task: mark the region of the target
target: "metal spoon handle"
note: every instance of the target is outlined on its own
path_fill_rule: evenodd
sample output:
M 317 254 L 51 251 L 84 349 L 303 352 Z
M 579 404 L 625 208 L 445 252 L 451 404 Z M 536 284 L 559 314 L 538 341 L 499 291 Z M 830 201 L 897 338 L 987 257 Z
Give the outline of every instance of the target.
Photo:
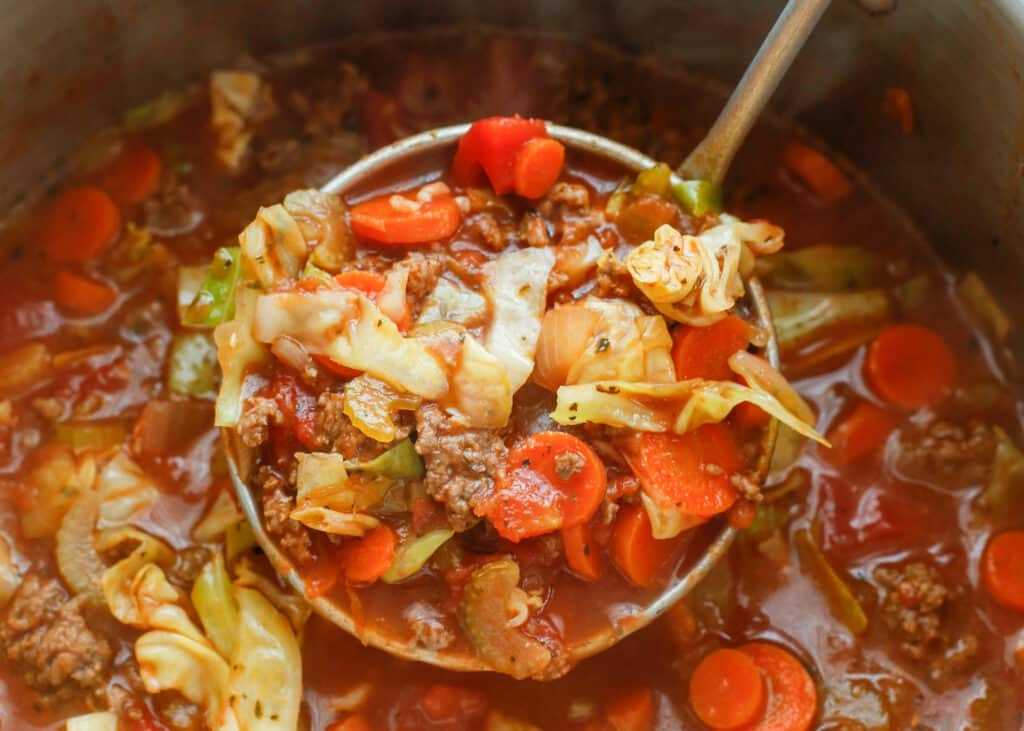
M 828 7 L 830 0 L 789 0 L 708 134 L 679 167 L 678 172 L 681 177 L 721 183 L 736 153 L 821 16 Z

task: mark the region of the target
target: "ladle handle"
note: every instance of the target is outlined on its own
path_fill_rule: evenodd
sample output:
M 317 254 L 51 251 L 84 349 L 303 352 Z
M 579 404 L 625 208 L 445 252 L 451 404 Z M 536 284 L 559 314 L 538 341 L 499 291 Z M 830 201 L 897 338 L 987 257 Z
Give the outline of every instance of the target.
M 708 180 L 721 184 L 736 153 L 831 0 L 789 0 L 709 132 L 677 170 L 682 178 Z

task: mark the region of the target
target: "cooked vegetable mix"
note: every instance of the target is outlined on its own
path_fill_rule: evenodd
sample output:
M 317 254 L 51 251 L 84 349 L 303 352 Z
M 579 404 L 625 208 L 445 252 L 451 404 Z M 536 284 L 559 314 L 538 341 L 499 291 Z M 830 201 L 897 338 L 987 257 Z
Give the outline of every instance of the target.
M 766 127 L 723 187 L 672 176 L 704 119 L 703 86 L 604 50 L 548 39 L 454 32 L 437 38 L 392 36 L 218 69 L 205 82 L 137 107 L 72 158 L 65 180 L 6 226 L 0 333 L 0 700 L 5 727 L 93 729 L 547 730 L 1020 728 L 1024 582 L 1024 466 L 1018 388 L 1004 379 L 1017 325 L 976 272 L 950 276 L 824 146 L 785 127 Z M 235 432 L 265 531 L 304 578 L 307 595 L 336 602 L 354 622 L 429 652 L 469 654 L 498 672 L 490 675 L 444 673 L 367 649 L 318 616 L 275 575 L 235 497 L 218 426 Z M 474 119 L 470 132 L 429 170 L 405 170 L 343 198 L 317 188 L 371 149 L 419 130 Z M 572 669 L 565 650 L 607 626 L 628 628 L 632 616 L 729 525 L 740 533 L 730 553 L 666 616 L 601 656 Z M 666 161 L 634 175 L 553 140 L 545 118 L 606 134 Z M 765 285 L 782 355 L 781 369 L 770 365 L 747 282 L 756 273 Z M 757 477 L 762 438 L 775 418 L 781 433 L 766 486 Z M 905 131 L 910 105 L 890 88 L 885 108 Z

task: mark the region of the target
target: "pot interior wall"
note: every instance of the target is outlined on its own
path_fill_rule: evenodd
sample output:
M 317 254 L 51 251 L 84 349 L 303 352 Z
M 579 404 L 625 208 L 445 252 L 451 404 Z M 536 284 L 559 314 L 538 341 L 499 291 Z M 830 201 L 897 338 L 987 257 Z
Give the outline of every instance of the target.
M 403 29 L 458 22 L 545 29 L 601 39 L 635 52 L 654 54 L 727 83 L 736 81 L 783 4 L 777 0 L 529 0 L 507 4 L 470 2 L 427 3 L 410 0 L 350 3 L 321 0 L 222 0 L 216 4 L 175 0 L 83 0 L 75 3 L 7 1 L 0 36 L 5 51 L 0 70 L 7 94 L 0 110 L 0 206 L 6 209 L 59 169 L 61 159 L 85 137 L 127 107 L 247 53 L 260 54 L 384 28 Z M 1024 317 L 1024 301 L 1014 289 L 1024 270 L 1024 216 L 1020 204 L 1024 116 L 1021 71 L 1024 66 L 1024 4 L 1014 0 L 965 2 L 897 2 L 893 11 L 872 16 L 853 0 L 836 0 L 776 97 L 775 110 L 800 121 L 854 161 L 923 227 L 940 252 L 954 267 L 979 269 L 1018 317 Z M 914 135 L 904 137 L 880 114 L 881 101 L 887 86 L 902 86 L 911 92 L 918 124 Z

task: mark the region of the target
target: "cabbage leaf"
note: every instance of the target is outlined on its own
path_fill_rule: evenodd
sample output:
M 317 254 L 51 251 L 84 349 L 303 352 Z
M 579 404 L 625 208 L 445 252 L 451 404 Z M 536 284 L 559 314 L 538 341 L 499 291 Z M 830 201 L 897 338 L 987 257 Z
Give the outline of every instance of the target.
M 550 248 L 530 248 L 504 254 L 483 266 L 483 292 L 490 304 L 492 317 L 483 344 L 506 368 L 512 393 L 516 392 L 529 378 L 534 366 L 534 358 L 546 303 L 548 277 L 555 264 L 555 255 Z
M 338 272 L 346 261 L 352 258 L 355 246 L 352 235 L 344 220 L 345 206 L 337 196 L 325 193 L 314 189 L 292 191 L 285 197 L 282 205 L 296 222 L 307 246 L 311 251 L 308 261 L 320 269 L 334 273 Z
M 575 425 L 590 422 L 640 431 L 685 433 L 705 424 L 723 421 L 736 405 L 746 402 L 752 403 L 804 436 L 827 445 L 827 441 L 809 425 L 796 417 L 771 395 L 759 389 L 730 382 L 691 379 L 670 384 L 636 383 L 613 381 L 563 386 L 558 389 L 556 407 L 551 416 L 558 424 Z
M 266 360 L 269 352 L 253 336 L 253 327 L 259 296 L 257 291 L 248 287 L 239 287 L 236 295 L 235 318 L 216 327 L 214 333 L 221 373 L 221 384 L 215 407 L 215 425 L 219 427 L 234 427 L 241 416 L 243 406 L 245 381 L 248 372 Z
M 281 204 L 260 208 L 255 219 L 238 235 L 242 254 L 242 270 L 247 280 L 255 280 L 265 288 L 270 288 L 284 281 L 297 277 L 305 264 L 308 256 L 307 243 L 297 222 Z
M 587 383 L 608 380 L 661 383 L 676 381 L 675 367 L 671 357 L 672 339 L 662 316 L 646 316 L 638 306 L 625 300 L 588 297 L 582 301 L 583 307 L 599 314 L 600 319 L 582 354 L 569 369 L 566 384 Z

